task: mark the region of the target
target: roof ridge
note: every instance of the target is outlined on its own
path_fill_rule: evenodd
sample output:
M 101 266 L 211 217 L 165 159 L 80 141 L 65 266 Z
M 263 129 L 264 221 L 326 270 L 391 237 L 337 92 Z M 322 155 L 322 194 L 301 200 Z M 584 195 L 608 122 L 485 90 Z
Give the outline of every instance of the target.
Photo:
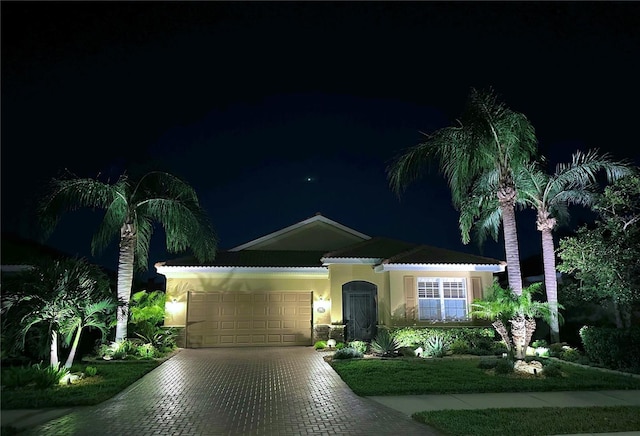
M 375 236 L 363 241 L 357 242 L 355 243 L 339 249 L 324 253 L 322 257 L 324 258 L 329 257 L 333 257 L 334 254 L 337 253 L 349 250 L 351 250 L 355 247 L 359 247 L 368 245 L 369 244 L 373 243 L 376 241 L 385 238 Z
M 503 263 L 503 261 L 489 257 L 479 255 L 471 253 L 467 253 L 441 247 L 424 244 L 420 244 L 413 248 L 397 254 L 382 261 L 381 264 L 387 264 L 395 262 L 399 259 L 410 255 L 418 252 L 425 249 L 428 250 L 438 250 L 442 252 L 446 252 L 454 254 L 462 254 L 476 258 L 483 259 L 489 261 Z
M 385 264 L 394 261 L 394 260 L 407 255 L 417 252 L 423 248 L 429 247 L 423 244 L 421 244 L 417 245 L 417 246 L 399 253 L 386 259 L 384 259 L 381 263 Z

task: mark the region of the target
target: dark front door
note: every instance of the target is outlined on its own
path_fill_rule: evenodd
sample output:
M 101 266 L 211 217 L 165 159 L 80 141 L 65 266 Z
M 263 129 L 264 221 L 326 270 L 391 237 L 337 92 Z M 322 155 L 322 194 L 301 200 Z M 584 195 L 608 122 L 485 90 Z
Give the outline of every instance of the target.
M 377 317 L 376 303 L 377 297 L 377 288 L 374 284 L 363 281 L 354 281 L 342 285 L 343 305 L 343 318 L 346 325 L 346 340 L 351 341 L 355 340 L 370 341 L 374 338 L 376 333 Z

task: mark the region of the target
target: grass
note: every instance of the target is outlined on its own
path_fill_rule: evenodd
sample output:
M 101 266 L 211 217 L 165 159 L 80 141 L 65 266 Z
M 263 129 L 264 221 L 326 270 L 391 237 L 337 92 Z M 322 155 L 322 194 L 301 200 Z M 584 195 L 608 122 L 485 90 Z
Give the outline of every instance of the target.
M 331 362 L 332 367 L 357 395 L 365 396 L 468 393 L 497 392 L 524 392 L 547 391 L 640 389 L 640 379 L 625 375 L 603 372 L 599 370 L 558 363 L 563 373 L 563 377 L 521 377 L 514 375 L 494 375 L 485 370 L 478 368 L 479 359 L 453 359 L 449 358 L 439 359 L 395 358 L 393 359 L 369 359 L 335 360 Z
M 444 434 L 453 436 L 462 435 L 491 436 L 498 434 L 514 434 L 537 435 L 591 433 L 635 431 L 640 429 L 640 407 L 634 406 L 607 407 L 537 408 L 487 409 L 481 410 L 452 410 L 420 412 L 413 415 L 414 419 L 428 425 Z
M 98 368 L 97 374 L 78 381 L 71 385 L 61 385 L 46 389 L 39 390 L 29 386 L 21 388 L 3 390 L 0 399 L 0 408 L 5 409 L 28 409 L 79 406 L 94 405 L 109 399 L 158 366 L 161 362 L 157 360 L 141 360 L 139 361 L 98 362 L 89 364 Z M 73 366 L 72 371 L 80 371 L 88 365 L 77 367 Z

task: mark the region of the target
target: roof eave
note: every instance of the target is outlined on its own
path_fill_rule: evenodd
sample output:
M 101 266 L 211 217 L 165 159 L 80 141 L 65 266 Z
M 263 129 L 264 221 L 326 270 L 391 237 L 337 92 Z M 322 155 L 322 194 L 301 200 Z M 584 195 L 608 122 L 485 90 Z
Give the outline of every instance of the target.
M 323 276 L 328 274 L 328 269 L 322 266 L 316 267 L 258 267 L 236 266 L 171 266 L 156 264 L 155 266 L 157 273 L 162 275 L 186 273 L 232 273 L 255 274 L 265 274 L 294 273 L 308 275 L 314 275 Z
M 375 272 L 396 271 L 402 270 L 403 271 L 463 271 L 486 272 L 498 273 L 505 271 L 506 264 L 453 264 L 401 263 L 395 263 L 391 264 L 387 263 L 376 265 Z
M 323 266 L 327 266 L 333 264 L 347 264 L 370 265 L 375 265 L 379 264 L 382 260 L 382 258 L 372 258 L 346 257 L 342 258 L 336 257 L 323 257 L 321 259 Z

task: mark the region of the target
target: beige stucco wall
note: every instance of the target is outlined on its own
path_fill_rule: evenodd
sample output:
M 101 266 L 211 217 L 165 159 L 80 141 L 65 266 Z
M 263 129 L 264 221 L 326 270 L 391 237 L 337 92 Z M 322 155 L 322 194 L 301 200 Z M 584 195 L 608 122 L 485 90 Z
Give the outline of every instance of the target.
M 468 303 L 473 300 L 472 278 L 480 278 L 483 294 L 493 282 L 493 274 L 489 272 L 446 272 L 396 271 L 375 272 L 372 265 L 331 264 L 325 275 L 315 275 L 296 273 L 193 273 L 167 273 L 167 283 L 166 287 L 167 299 L 165 326 L 182 327 L 186 325 L 186 306 L 189 291 L 243 292 L 266 291 L 312 291 L 314 304 L 313 317 L 313 324 L 322 324 L 339 323 L 343 320 L 342 305 L 342 286 L 351 281 L 362 280 L 376 285 L 378 290 L 378 323 L 389 326 L 394 325 L 420 322 L 405 319 L 405 277 L 462 277 L 467 279 Z M 326 308 L 324 314 L 318 311 L 319 306 Z M 417 287 L 413 290 L 417 298 Z
M 367 281 L 377 286 L 378 294 L 378 299 L 377 303 L 378 311 L 378 323 L 382 322 L 387 319 L 386 310 L 389 306 L 389 284 L 388 273 L 376 273 L 371 265 L 361 265 L 333 264 L 329 266 L 329 275 L 331 298 L 331 322 L 341 322 L 343 318 L 342 295 L 342 286 L 346 283 L 353 281 Z
M 312 291 L 314 304 L 313 319 L 314 324 L 323 323 L 327 325 L 330 321 L 330 307 L 323 315 L 316 310 L 318 306 L 321 298 L 325 301 L 329 300 L 329 283 L 327 273 L 323 276 L 288 273 L 255 274 L 249 273 L 239 274 L 235 273 L 181 273 L 177 274 L 167 274 L 166 292 L 167 300 L 165 326 L 182 327 L 186 325 L 186 307 L 189 291 L 239 292 L 270 291 L 290 291 L 294 292 L 307 291 Z

